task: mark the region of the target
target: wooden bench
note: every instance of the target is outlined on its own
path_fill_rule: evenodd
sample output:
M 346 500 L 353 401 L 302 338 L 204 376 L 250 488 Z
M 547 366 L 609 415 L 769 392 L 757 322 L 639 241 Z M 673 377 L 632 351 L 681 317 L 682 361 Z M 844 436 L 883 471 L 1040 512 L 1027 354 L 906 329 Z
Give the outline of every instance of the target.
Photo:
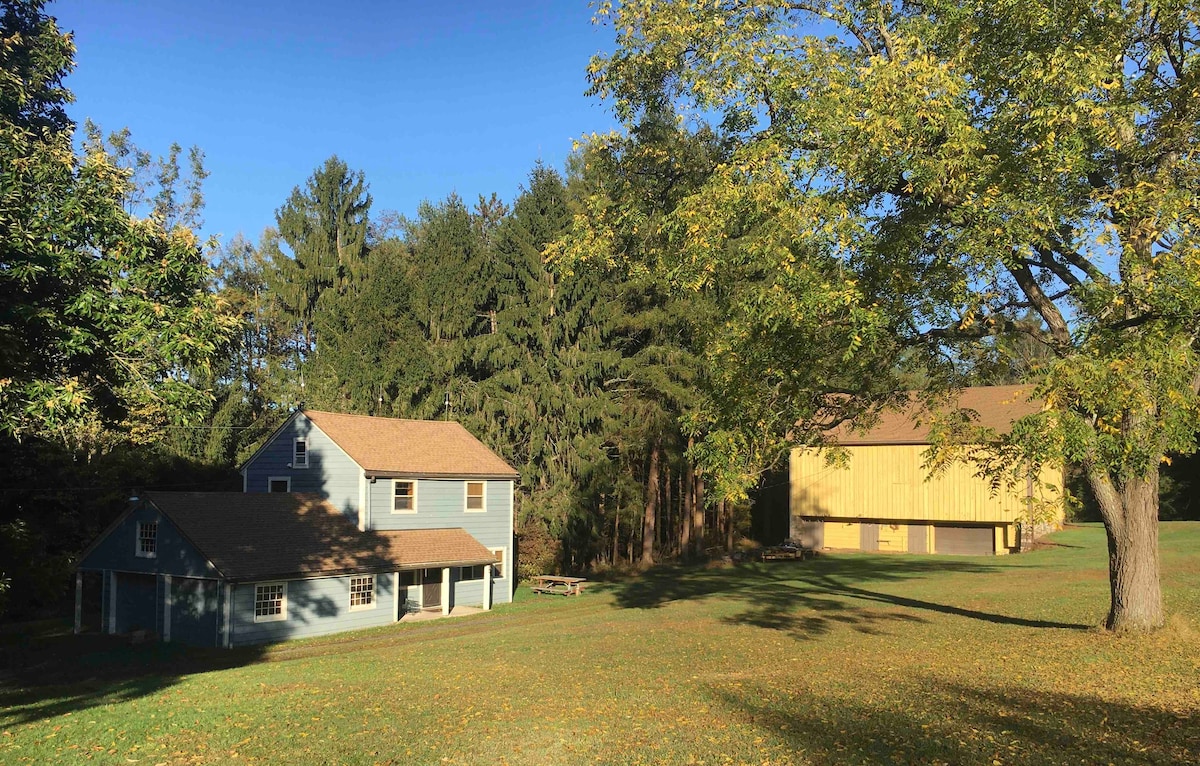
M 586 578 L 545 575 L 533 577 L 531 589 L 534 593 L 541 594 L 566 595 L 581 595 Z

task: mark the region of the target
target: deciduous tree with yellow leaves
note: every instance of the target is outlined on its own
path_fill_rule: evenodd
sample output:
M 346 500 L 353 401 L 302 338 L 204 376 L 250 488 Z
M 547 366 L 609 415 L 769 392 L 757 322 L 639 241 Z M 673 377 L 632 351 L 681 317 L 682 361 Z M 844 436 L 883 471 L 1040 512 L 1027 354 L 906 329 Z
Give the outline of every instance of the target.
M 926 370 L 948 371 L 963 345 L 1012 331 L 1028 333 L 1053 353 L 1036 378 L 1049 409 L 1014 428 L 1001 469 L 1023 470 L 1028 461 L 1063 460 L 1081 465 L 1101 508 L 1109 538 L 1112 630 L 1152 630 L 1164 623 L 1158 568 L 1158 470 L 1169 453 L 1195 450 L 1200 383 L 1200 191 L 1197 150 L 1200 139 L 1200 5 L 1190 0 L 1000 0 L 993 2 L 855 0 L 627 0 L 597 9 L 618 35 L 615 51 L 592 61 L 593 91 L 611 99 L 630 123 L 665 100 L 701 118 L 717 117 L 736 144 L 730 158 L 661 225 L 676 245 L 664 271 L 683 289 L 724 281 L 756 285 L 726 307 L 728 320 L 711 344 L 718 379 L 734 385 L 724 442 L 736 449 L 767 429 L 783 439 L 806 438 L 793 422 L 813 423 L 830 388 L 864 401 L 891 388 L 889 357 L 919 359 Z M 1040 322 L 1017 321 L 1032 309 Z

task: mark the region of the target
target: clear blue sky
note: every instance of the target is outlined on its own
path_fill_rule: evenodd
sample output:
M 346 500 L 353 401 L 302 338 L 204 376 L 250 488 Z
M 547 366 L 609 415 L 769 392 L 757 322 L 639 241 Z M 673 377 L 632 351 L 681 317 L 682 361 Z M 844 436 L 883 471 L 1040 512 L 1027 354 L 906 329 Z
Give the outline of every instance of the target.
M 47 7 L 63 29 L 75 32 L 77 68 L 66 82 L 77 98 L 69 113 L 80 123 L 88 116 L 108 131 L 128 126 L 138 146 L 162 155 L 172 141 L 204 149 L 208 171 L 204 232 L 227 240 L 240 230 L 255 241 L 288 194 L 332 153 L 366 174 L 376 210 L 391 209 L 411 216 L 422 199 L 440 200 L 455 190 L 469 202 L 494 191 L 510 202 L 538 158 L 560 170 L 575 137 L 617 126 L 607 106 L 584 95 L 588 57 L 612 46 L 612 28 L 592 25 L 586 0 L 398 0 L 391 2 L 148 0 L 58 0 Z

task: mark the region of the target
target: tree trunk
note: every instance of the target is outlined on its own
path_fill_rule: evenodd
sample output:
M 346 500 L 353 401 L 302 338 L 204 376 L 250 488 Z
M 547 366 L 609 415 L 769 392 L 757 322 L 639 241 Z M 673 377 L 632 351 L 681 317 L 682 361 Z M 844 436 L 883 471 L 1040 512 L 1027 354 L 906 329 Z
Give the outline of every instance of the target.
M 1106 627 L 1114 632 L 1143 632 L 1157 629 L 1165 623 L 1159 577 L 1158 519 L 1158 471 L 1156 467 L 1147 477 L 1126 479 L 1118 489 L 1106 472 L 1090 467 L 1088 471 L 1089 482 L 1100 506 L 1108 540 L 1111 601 Z
M 619 501 L 615 507 L 614 518 L 613 536 L 612 559 L 612 563 L 615 567 L 619 559 L 619 520 L 621 507 Z
M 693 532 L 693 502 L 695 480 L 693 463 L 690 457 L 685 457 L 685 471 L 680 490 L 682 509 L 682 525 L 680 543 L 680 552 L 685 555 L 690 555 Z M 688 449 L 692 449 L 693 441 L 689 437 Z
M 643 524 L 641 566 L 649 566 L 654 564 L 654 550 L 658 496 L 660 448 L 656 441 L 652 446 L 646 485 L 646 503 Z
M 702 475 L 698 474 L 695 477 L 693 505 L 693 538 L 696 555 L 703 554 L 705 523 L 705 501 L 704 497 L 705 487 L 705 481 Z
M 733 511 L 732 507 L 724 498 L 721 502 L 721 515 L 724 520 L 725 528 L 725 538 L 726 536 L 725 547 L 728 552 L 732 553 L 734 548 L 734 527 L 732 515 Z
M 661 540 L 660 550 L 665 551 L 665 555 L 670 555 L 672 551 L 674 520 L 672 509 L 672 487 L 670 462 L 664 466 L 664 478 L 663 483 L 665 490 L 665 499 L 662 507 L 664 520 L 660 534 Z

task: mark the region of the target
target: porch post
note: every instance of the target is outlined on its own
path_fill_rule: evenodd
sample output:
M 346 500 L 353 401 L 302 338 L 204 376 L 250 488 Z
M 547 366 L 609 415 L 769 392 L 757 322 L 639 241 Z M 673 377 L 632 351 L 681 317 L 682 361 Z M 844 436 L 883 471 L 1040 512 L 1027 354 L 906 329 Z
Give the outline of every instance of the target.
M 74 627 L 73 631 L 75 635 L 80 635 L 82 626 L 82 602 L 83 580 L 83 575 L 81 571 L 77 571 L 75 579 L 75 599 L 74 622 Z
M 484 572 L 483 586 L 482 608 L 485 610 L 490 610 L 491 606 L 492 572 L 492 564 L 486 564 L 482 567 Z
M 169 643 L 171 639 L 171 611 L 173 602 L 171 589 L 172 587 L 172 576 L 168 574 L 162 575 L 164 586 L 164 613 L 162 631 L 163 639 L 165 643 Z
M 393 622 L 400 620 L 400 610 L 402 602 L 400 572 L 393 572 L 393 586 L 394 594 L 393 617 Z
M 117 575 L 115 571 L 108 570 L 109 584 L 109 603 L 108 601 L 109 612 L 108 616 L 109 628 L 108 632 L 111 634 L 117 634 L 117 609 L 116 605 L 117 585 Z
M 451 594 L 451 569 L 448 567 L 442 569 L 442 612 L 444 616 L 449 616 L 451 608 L 450 600 Z
M 232 584 L 227 582 L 224 586 L 224 609 L 223 632 L 222 643 L 225 648 L 230 648 L 232 641 L 232 626 L 231 622 L 232 614 L 232 608 L 233 588 Z

